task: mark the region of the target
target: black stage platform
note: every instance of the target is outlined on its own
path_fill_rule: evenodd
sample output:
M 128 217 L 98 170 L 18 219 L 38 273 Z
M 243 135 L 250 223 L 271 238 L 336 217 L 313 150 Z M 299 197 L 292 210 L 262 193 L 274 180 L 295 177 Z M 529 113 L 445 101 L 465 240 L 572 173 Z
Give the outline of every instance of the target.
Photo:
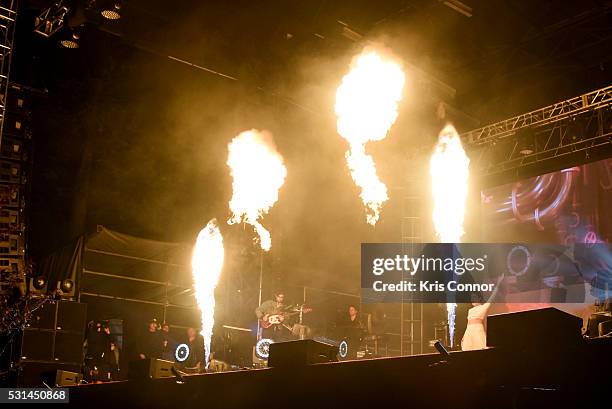
M 449 356 L 427 355 L 320 364 L 291 369 L 276 368 L 187 376 L 184 383 L 178 384 L 174 378 L 80 386 L 71 388 L 70 395 L 71 404 L 89 408 L 139 407 L 148 408 L 322 408 L 474 408 L 559 408 L 610 407 L 612 338 L 577 342 L 572 345 L 556 346 L 552 338 L 548 348 L 524 350 L 503 347 L 478 351 L 453 353 Z

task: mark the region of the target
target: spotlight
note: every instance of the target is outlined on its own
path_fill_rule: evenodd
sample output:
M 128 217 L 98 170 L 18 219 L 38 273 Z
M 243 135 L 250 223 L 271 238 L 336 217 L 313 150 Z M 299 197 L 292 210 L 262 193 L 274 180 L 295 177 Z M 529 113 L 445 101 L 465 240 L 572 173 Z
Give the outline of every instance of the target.
M 103 17 L 108 20 L 119 20 L 121 17 L 121 3 L 117 1 L 110 2 L 106 2 L 103 6 L 100 13 Z
M 43 276 L 38 276 L 34 279 L 33 286 L 36 290 L 43 290 L 47 283 L 47 281 L 45 277 Z
M 264 360 L 268 359 L 269 355 L 269 350 L 270 346 L 273 342 L 273 340 L 266 338 L 261 338 L 256 344 L 255 352 L 258 358 Z
M 434 346 L 440 355 L 446 356 L 450 355 L 448 351 L 442 343 L 439 340 L 434 343 Z
M 182 362 L 186 361 L 190 354 L 190 350 L 188 345 L 183 343 L 179 345 L 178 345 L 175 351 L 175 358 L 177 362 Z
M 67 293 L 71 292 L 74 286 L 74 282 L 70 279 L 65 279 L 63 280 L 62 280 L 59 287 L 62 292 Z
M 80 35 L 77 31 L 73 31 L 70 36 L 67 37 L 61 40 L 60 41 L 60 45 L 65 48 L 72 49 L 76 49 L 80 47 Z
M 339 345 L 339 357 L 343 359 L 347 357 L 348 355 L 348 344 L 346 340 L 343 340 Z
M 535 151 L 535 139 L 534 135 L 533 130 L 527 128 L 523 128 L 525 129 L 520 129 L 517 133 L 517 138 L 519 153 L 525 156 L 533 154 Z

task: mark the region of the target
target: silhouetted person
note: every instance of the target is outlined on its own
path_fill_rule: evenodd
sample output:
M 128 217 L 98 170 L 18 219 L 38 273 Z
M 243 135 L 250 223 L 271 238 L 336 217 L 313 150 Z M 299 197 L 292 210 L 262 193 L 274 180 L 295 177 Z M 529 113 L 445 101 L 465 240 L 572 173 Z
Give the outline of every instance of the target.
M 146 333 L 142 337 L 139 347 L 139 355 L 140 359 L 152 359 L 161 358 L 162 353 L 163 349 L 163 339 L 161 334 L 159 333 L 156 319 L 152 319 L 149 323 Z

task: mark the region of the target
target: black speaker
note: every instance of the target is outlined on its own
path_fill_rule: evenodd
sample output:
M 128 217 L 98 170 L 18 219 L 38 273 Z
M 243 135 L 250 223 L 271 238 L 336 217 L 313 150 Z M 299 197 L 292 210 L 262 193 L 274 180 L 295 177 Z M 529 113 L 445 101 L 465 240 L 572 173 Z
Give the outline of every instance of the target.
M 85 303 L 81 303 L 65 301 L 60 301 L 58 304 L 57 319 L 56 329 L 64 331 L 78 332 L 82 334 L 85 329 L 87 310 L 87 306 Z
M 301 366 L 320 363 L 332 362 L 337 361 L 338 347 L 333 345 L 312 340 L 300 340 L 274 343 L 270 344 L 268 363 L 268 367 L 290 367 Z
M 83 345 L 84 339 L 82 333 L 58 331 L 55 334 L 55 341 L 54 360 L 62 362 L 76 363 L 80 364 L 83 360 Z
M 83 346 L 86 316 L 86 304 L 67 301 L 58 301 L 53 303 L 47 303 L 36 309 L 33 314 L 33 318 L 29 326 L 23 332 L 21 340 L 21 346 L 20 361 L 25 362 L 31 361 L 68 363 L 80 366 L 83 360 Z
M 493 315 L 487 318 L 487 346 L 500 347 L 511 349 L 549 348 L 559 345 L 570 346 L 579 344 L 582 338 L 581 331 L 582 319 L 554 308 L 548 308 L 518 312 Z
M 57 302 L 53 301 L 46 301 L 41 306 L 41 300 L 34 299 L 29 301 L 27 307 L 29 311 L 34 310 L 31 314 L 31 318 L 28 324 L 28 327 L 33 328 L 54 330 L 56 324 Z
M 53 348 L 55 332 L 51 330 L 43 330 L 26 328 L 23 332 L 22 337 L 20 360 L 25 360 L 48 361 L 53 361 Z

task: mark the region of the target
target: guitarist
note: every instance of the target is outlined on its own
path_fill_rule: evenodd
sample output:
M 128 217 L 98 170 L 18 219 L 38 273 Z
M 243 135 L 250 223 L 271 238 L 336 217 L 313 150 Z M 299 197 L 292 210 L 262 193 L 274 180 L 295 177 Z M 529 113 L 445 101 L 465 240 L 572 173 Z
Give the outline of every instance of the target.
M 278 314 L 284 314 L 287 307 L 284 303 L 285 297 L 284 292 L 280 291 L 276 291 L 274 295 L 274 299 L 263 302 L 260 306 L 255 309 L 255 313 L 260 321 L 262 322 L 262 330 L 261 337 L 271 339 L 276 342 L 290 340 L 292 335 L 287 324 L 281 316 L 281 323 L 272 325 L 267 328 L 263 328 L 264 324 L 267 324 L 269 316 L 274 316 Z

